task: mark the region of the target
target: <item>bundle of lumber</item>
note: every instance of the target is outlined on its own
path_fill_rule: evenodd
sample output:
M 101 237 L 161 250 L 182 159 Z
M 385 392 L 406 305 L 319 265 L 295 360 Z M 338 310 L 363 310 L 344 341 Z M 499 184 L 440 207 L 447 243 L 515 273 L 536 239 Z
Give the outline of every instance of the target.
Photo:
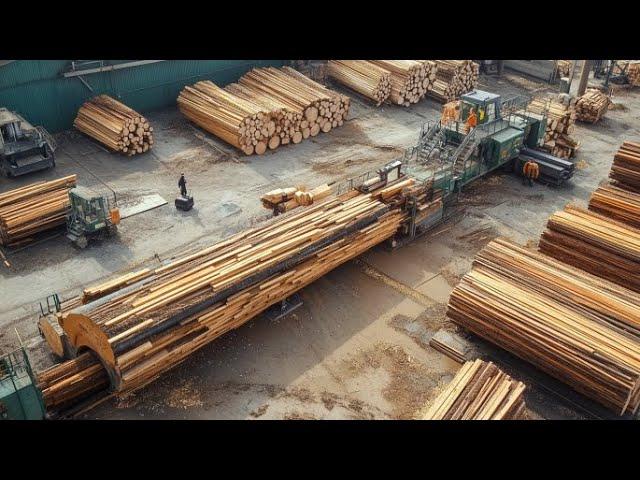
M 591 196 L 589 204 L 589 209 L 593 211 L 636 228 L 640 228 L 640 194 L 631 192 L 612 185 L 606 185 L 598 188 Z
M 389 96 L 391 92 L 391 73 L 375 64 L 365 60 L 329 60 L 328 65 L 328 73 L 329 77 L 372 100 L 376 102 L 376 106 L 380 106 Z
M 369 62 L 382 68 L 390 73 L 391 91 L 390 89 L 389 99 L 392 104 L 407 106 L 418 102 L 425 96 L 430 89 L 436 77 L 436 63 L 429 60 L 373 60 Z
M 556 60 L 556 71 L 558 76 L 561 77 L 569 77 L 571 72 L 572 63 L 574 63 L 570 60 Z
M 146 384 L 219 336 L 243 324 L 272 305 L 284 299 L 334 268 L 394 235 L 407 216 L 400 208 L 396 208 L 397 196 L 413 182 L 402 179 L 377 191 L 367 194 L 351 191 L 337 198 L 330 198 L 296 212 L 275 218 L 265 226 L 242 232 L 222 242 L 191 254 L 148 272 L 136 272 L 140 281 L 130 284 L 131 277 L 113 280 L 104 291 L 111 291 L 112 285 L 120 285 L 121 289 L 78 308 L 63 313 L 61 323 L 68 341 L 77 350 L 87 347 L 100 356 L 101 363 L 107 371 L 111 387 L 117 393 L 130 392 Z M 75 377 L 72 393 L 52 382 L 48 391 L 56 391 L 56 398 L 51 398 L 44 392 L 45 402 L 59 405 L 77 399 L 76 391 L 89 391 L 92 380 L 90 373 L 78 372 Z M 48 373 L 52 379 L 60 375 L 52 370 Z
M 342 125 L 348 114 L 350 103 L 349 98 L 330 90 L 287 66 L 280 69 L 268 67 L 251 70 L 234 83 L 221 88 L 209 81 L 202 81 L 185 88 L 178 97 L 178 106 L 182 113 L 196 124 L 247 154 L 263 154 L 268 149 L 274 149 L 289 143 L 298 143 L 309 137 Z
M 541 115 L 547 114 L 547 121 L 543 149 L 556 156 L 563 158 L 572 158 L 579 145 L 571 136 L 575 128 L 576 113 L 575 106 L 577 99 L 567 97 L 565 101 L 550 99 L 535 99 L 529 103 L 527 108 L 529 112 Z
M 476 256 L 473 267 L 451 294 L 447 314 L 454 322 L 536 366 L 580 392 L 621 414 L 637 411 L 640 400 L 640 298 L 638 294 L 607 281 L 558 262 L 548 256 L 523 248 L 503 239 L 492 242 Z
M 302 187 L 290 187 L 282 189 L 278 189 L 268 192 L 260 198 L 264 208 L 272 210 L 276 209 L 280 213 L 288 212 L 300 206 L 308 206 L 320 201 L 330 196 L 333 192 L 332 188 L 326 183 L 308 191 Z
M 74 126 L 79 130 L 100 142 L 112 150 L 124 153 L 130 156 L 148 151 L 154 143 L 153 134 L 153 128 L 145 118 L 137 112 L 118 101 L 106 95 L 100 95 L 89 100 L 82 105 L 74 121 Z
M 633 290 L 640 292 L 640 230 L 585 209 L 569 205 L 562 211 L 557 212 L 551 216 L 539 243 L 540 251 L 561 261 Z
M 435 60 L 436 66 L 436 78 L 430 91 L 429 96 L 443 103 L 447 103 L 476 88 L 479 75 L 479 64 L 469 60 Z
M 610 179 L 613 180 L 618 187 L 640 194 L 640 143 L 625 141 L 616 153 L 613 162 L 609 175 Z
M 464 364 L 453 379 L 420 418 L 427 420 L 523 420 L 527 418 L 524 397 L 525 384 L 512 379 L 491 362 L 486 362 L 478 359 Z
M 619 75 L 625 73 L 629 82 L 630 86 L 640 86 L 640 61 L 636 60 L 618 60 L 614 69 L 612 73 L 615 75 Z
M 604 116 L 608 109 L 610 102 L 610 98 L 598 89 L 587 89 L 584 95 L 578 98 L 576 105 L 576 119 L 582 122 L 594 123 L 600 120 Z
M 72 175 L 52 181 L 36 183 L 0 194 L 0 245 L 14 247 L 32 241 L 36 234 L 65 224 L 69 206 L 68 190 L 76 186 L 76 175 Z

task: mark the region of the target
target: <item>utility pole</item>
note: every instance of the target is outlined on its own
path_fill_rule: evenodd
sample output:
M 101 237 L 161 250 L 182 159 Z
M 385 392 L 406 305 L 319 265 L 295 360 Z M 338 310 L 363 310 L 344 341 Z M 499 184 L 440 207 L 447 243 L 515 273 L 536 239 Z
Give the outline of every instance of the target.
M 580 97 L 585 93 L 588 82 L 590 72 L 593 65 L 593 60 L 583 60 L 583 64 L 581 70 L 579 83 L 577 92 L 577 96 Z

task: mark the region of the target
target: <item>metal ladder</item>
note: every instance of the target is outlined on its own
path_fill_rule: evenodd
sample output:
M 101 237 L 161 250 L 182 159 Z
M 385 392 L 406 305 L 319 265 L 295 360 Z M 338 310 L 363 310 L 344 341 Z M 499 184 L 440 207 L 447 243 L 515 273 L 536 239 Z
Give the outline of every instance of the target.
M 453 164 L 453 172 L 454 176 L 461 176 L 466 169 L 466 165 L 467 161 L 476 147 L 479 141 L 476 134 L 476 129 L 472 129 L 465 137 L 458 147 L 451 156 L 451 160 Z
M 429 122 L 422 126 L 418 143 L 418 161 L 422 163 L 428 162 L 432 151 L 441 143 L 441 138 L 442 126 L 440 121 L 433 123 Z

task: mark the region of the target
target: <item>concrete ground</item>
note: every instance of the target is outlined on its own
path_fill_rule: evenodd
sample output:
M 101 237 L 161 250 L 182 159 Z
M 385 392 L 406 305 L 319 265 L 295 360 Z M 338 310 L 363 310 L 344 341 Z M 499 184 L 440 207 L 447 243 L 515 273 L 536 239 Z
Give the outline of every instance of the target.
M 499 173 L 473 184 L 460 198 L 465 211 L 410 245 L 391 252 L 381 246 L 335 270 L 302 291 L 304 306 L 276 323 L 259 317 L 208 345 L 153 384 L 127 398 L 108 401 L 85 414 L 86 418 L 112 419 L 341 418 L 410 418 L 448 383 L 460 366 L 427 345 L 430 338 L 439 328 L 455 329 L 445 318 L 447 298 L 461 276 L 469 270 L 474 254 L 493 238 L 500 235 L 534 246 L 550 214 L 569 202 L 586 203 L 591 192 L 607 176 L 613 154 L 623 140 L 640 136 L 640 94 L 622 90 L 613 100 L 619 104 L 597 126 L 578 124 L 574 135 L 582 144 L 576 159 L 578 170 L 570 185 L 562 188 L 523 187 L 518 178 Z M 261 156 L 245 157 L 185 121 L 175 109 L 149 114 L 158 142 L 149 154 L 128 159 L 107 153 L 87 138 L 71 131 L 60 136 L 57 169 L 16 180 L 0 179 L 0 192 L 37 180 L 77 173 L 80 184 L 104 189 L 103 181 L 116 191 L 121 202 L 151 193 L 160 193 L 170 204 L 122 221 L 119 235 L 78 252 L 63 236 L 10 255 L 13 270 L 0 270 L 0 352 L 17 346 L 16 330 L 29 347 L 37 367 L 51 362 L 36 333 L 38 302 L 55 291 L 65 298 L 78 294 L 83 286 L 145 263 L 156 263 L 188 249 L 208 245 L 269 215 L 260 205 L 259 195 L 273 188 L 303 184 L 312 187 L 324 182 L 345 179 L 380 166 L 415 144 L 422 123 L 438 118 L 442 106 L 428 99 L 407 109 L 389 106 L 377 109 L 353 94 L 352 114 L 344 126 L 298 145 L 287 146 Z M 526 400 L 531 418 L 601 418 L 610 414 L 509 355 L 470 336 L 480 352 L 529 384 Z M 550 90 L 548 86 L 508 74 L 502 78 L 482 77 L 479 88 L 507 95 L 517 93 L 540 94 Z M 197 202 L 194 211 L 179 214 L 172 205 L 180 172 L 184 172 Z

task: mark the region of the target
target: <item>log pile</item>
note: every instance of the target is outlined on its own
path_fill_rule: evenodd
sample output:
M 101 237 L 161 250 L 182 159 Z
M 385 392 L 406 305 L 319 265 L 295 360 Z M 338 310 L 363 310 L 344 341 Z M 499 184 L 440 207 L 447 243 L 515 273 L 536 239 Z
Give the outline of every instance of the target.
M 609 176 L 612 181 L 619 187 L 636 193 L 640 193 L 640 143 L 625 141 L 616 153 L 612 165 Z
M 543 149 L 556 156 L 563 158 L 572 158 L 579 145 L 577 141 L 570 136 L 574 130 L 575 121 L 577 116 L 575 107 L 577 100 L 574 98 L 568 98 L 564 101 L 549 99 L 535 99 L 529 103 L 527 108 L 529 112 L 541 115 L 547 114 L 547 122 L 544 140 Z
M 82 105 L 74 121 L 74 125 L 78 130 L 95 139 L 114 151 L 124 153 L 130 156 L 148 151 L 154 143 L 153 134 L 153 128 L 145 118 L 137 112 L 107 95 L 100 95 L 89 100 Z
M 640 401 L 640 300 L 638 294 L 567 265 L 562 264 L 547 256 L 515 245 L 505 240 L 499 239 L 492 242 L 476 256 L 473 267 L 451 294 L 447 314 L 456 323 L 534 365 L 580 392 L 621 414 L 637 411 Z
M 539 243 L 540 251 L 561 261 L 640 293 L 640 230 L 585 209 L 569 205 L 562 211 L 557 212 L 550 217 Z
M 181 92 L 177 100 L 180 111 L 188 118 L 199 126 L 249 155 L 266 153 L 267 147 L 272 150 L 289 143 L 298 143 L 309 137 L 342 125 L 348 114 L 350 103 L 349 98 L 330 90 L 306 77 L 292 68 L 284 67 L 280 69 L 270 67 L 254 69 L 242 76 L 237 82 L 221 88 L 209 81 L 202 81 L 187 87 Z
M 589 209 L 595 212 L 623 223 L 635 228 L 640 228 L 640 194 L 630 192 L 612 185 L 606 185 L 600 187 L 592 193 L 589 204 Z
M 242 232 L 226 240 L 148 272 L 136 272 L 141 281 L 131 284 L 131 276 L 109 282 L 96 297 L 103 295 L 115 285 L 128 286 L 70 311 L 64 310 L 61 321 L 62 327 L 73 348 L 78 349 L 88 346 L 99 355 L 110 380 L 110 387 L 118 394 L 130 392 L 147 384 L 209 342 L 248 321 L 272 305 L 284 299 L 334 268 L 394 235 L 405 220 L 405 214 L 400 210 L 402 190 L 412 186 L 405 179 L 368 194 L 351 191 L 337 198 L 329 198 L 299 211 L 274 219 L 265 226 Z M 51 411 L 77 401 L 83 392 L 93 391 L 91 384 L 97 379 L 90 369 L 96 362 L 77 372 L 79 367 L 59 365 L 47 371 L 48 387 L 43 391 L 45 402 Z M 57 383 L 66 381 L 69 371 L 76 372 L 68 387 Z
M 15 247 L 32 241 L 36 234 L 65 224 L 69 206 L 68 190 L 76 186 L 76 174 L 51 181 L 36 183 L 0 194 L 0 245 Z
M 376 106 L 379 106 L 386 101 L 391 92 L 391 73 L 375 64 L 365 60 L 329 60 L 328 65 L 328 76 L 333 79 L 366 97 L 376 102 Z
M 447 103 L 457 99 L 463 94 L 471 91 L 475 89 L 477 85 L 479 74 L 479 64 L 469 60 L 435 60 L 437 67 L 436 74 L 436 78 L 431 89 L 428 94 L 431 97 L 442 103 Z
M 610 98 L 598 89 L 587 89 L 584 95 L 578 98 L 576 105 L 576 119 L 582 122 L 595 123 L 603 117 L 607 111 L 610 103 Z
M 391 90 L 389 96 L 389 101 L 394 104 L 398 105 L 409 106 L 420 101 L 432 87 L 433 82 L 435 81 L 437 68 L 435 62 L 428 60 L 371 60 L 372 63 L 382 68 L 390 73 Z
M 527 418 L 524 397 L 525 384 L 514 380 L 503 372 L 491 362 L 487 362 L 479 360 L 466 362 L 445 389 L 434 401 L 428 410 L 421 417 L 425 420 L 523 420 Z

